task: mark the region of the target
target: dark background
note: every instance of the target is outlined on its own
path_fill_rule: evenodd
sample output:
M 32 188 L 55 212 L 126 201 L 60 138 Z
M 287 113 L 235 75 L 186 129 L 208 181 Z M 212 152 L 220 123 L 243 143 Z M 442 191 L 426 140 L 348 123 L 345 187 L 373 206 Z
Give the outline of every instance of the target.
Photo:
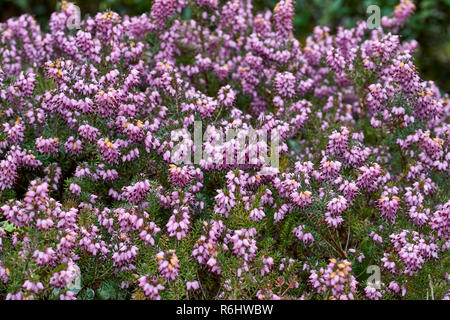
M 416 64 L 419 68 L 425 80 L 434 80 L 444 92 L 450 92 L 450 0 L 415 0 L 417 8 L 415 15 L 409 19 L 401 34 L 406 39 L 415 39 L 421 44 L 416 56 Z M 327 25 L 333 29 L 339 25 L 349 27 L 354 26 L 355 21 L 367 18 L 366 9 L 369 5 L 375 4 L 381 7 L 383 15 L 390 15 L 400 0 L 296 0 L 296 14 L 294 20 L 296 35 L 302 42 L 311 32 L 316 24 Z M 47 30 L 47 22 L 50 15 L 57 7 L 59 1 L 53 0 L 0 0 L 0 19 L 3 23 L 7 18 L 26 13 L 34 15 L 41 25 L 43 30 Z M 82 15 L 88 14 L 92 15 L 99 11 L 110 9 L 122 14 L 135 15 L 150 11 L 152 0 L 102 0 L 98 1 L 86 0 L 76 0 L 75 3 L 80 7 Z M 278 0 L 253 0 L 256 11 L 265 8 L 273 9 Z

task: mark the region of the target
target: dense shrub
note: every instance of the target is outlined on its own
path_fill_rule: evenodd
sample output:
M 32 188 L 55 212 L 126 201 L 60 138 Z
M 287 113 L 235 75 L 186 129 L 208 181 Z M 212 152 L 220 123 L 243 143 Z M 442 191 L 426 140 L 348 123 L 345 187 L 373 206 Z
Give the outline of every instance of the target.
M 414 51 L 415 63 L 424 79 L 432 79 L 442 89 L 448 91 L 450 87 L 450 29 L 450 0 L 422 0 L 416 2 L 416 13 L 410 17 L 403 28 L 399 31 L 399 35 L 407 40 L 416 39 L 421 45 Z M 294 8 L 295 13 L 293 18 L 294 32 L 295 37 L 303 42 L 312 32 L 314 27 L 318 25 L 324 25 L 334 29 L 339 26 L 352 29 L 362 17 L 367 17 L 367 8 L 371 5 L 378 5 L 383 15 L 390 15 L 398 3 L 398 0 L 296 0 Z M 26 13 L 32 14 L 43 29 L 47 31 L 49 15 L 60 5 L 59 0 L 0 0 L 0 21 L 8 18 Z M 80 7 L 82 14 L 92 14 L 110 9 L 121 14 L 136 15 L 150 11 L 153 0 L 77 0 L 76 5 Z M 254 10 L 260 11 L 275 7 L 277 0 L 252 0 Z M 186 19 L 190 18 L 191 11 L 189 3 L 184 10 L 182 17 Z
M 364 21 L 352 29 L 319 27 L 301 44 L 293 35 L 294 0 L 279 1 L 272 12 L 253 12 L 251 1 L 181 0 L 155 0 L 150 13 L 131 18 L 107 10 L 82 20 L 80 29 L 66 28 L 73 15 L 73 4 L 64 2 L 61 11 L 52 14 L 46 34 L 29 14 L 10 19 L 0 25 L 0 106 L 2 129 L 0 140 L 0 297 L 11 299 L 212 299 L 352 299 L 447 298 L 449 229 L 449 98 L 430 81 L 422 81 L 411 56 L 418 42 L 404 42 L 395 34 L 415 8 L 411 1 L 402 0 L 391 17 L 382 17 L 383 28 L 368 30 Z M 381 267 L 381 286 L 373 285 L 367 272 L 369 266 Z M 199 146 L 194 127 L 200 121 L 205 139 Z M 269 166 L 262 151 L 267 150 L 278 165 Z M 188 3 L 192 12 L 189 21 L 180 17 Z M 223 134 L 238 130 L 238 136 L 224 142 Z M 195 157 L 202 150 L 200 162 L 187 162 L 187 156 Z M 252 136 L 268 133 L 269 139 L 253 141 Z M 230 161 L 229 155 L 236 156 L 241 161 Z

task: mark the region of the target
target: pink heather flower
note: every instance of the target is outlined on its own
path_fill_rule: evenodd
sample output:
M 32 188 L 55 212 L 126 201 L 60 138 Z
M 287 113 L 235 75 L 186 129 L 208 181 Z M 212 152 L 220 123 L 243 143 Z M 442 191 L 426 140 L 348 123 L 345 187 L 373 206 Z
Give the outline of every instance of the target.
M 22 291 L 17 292 L 16 294 L 8 293 L 6 297 L 6 300 L 24 300 L 24 295 Z
M 229 211 L 236 205 L 236 202 L 234 194 L 227 195 L 221 190 L 217 190 L 218 194 L 216 195 L 214 199 L 217 203 L 214 208 L 214 212 L 218 214 L 224 215 L 228 218 Z
M 366 297 L 371 300 L 378 300 L 382 298 L 382 294 L 379 292 L 373 287 L 369 285 L 367 286 L 366 286 L 364 290 L 365 292 Z
M 362 263 L 362 262 L 365 258 L 364 254 L 362 253 L 357 257 L 357 261 L 360 263 Z
M 384 253 L 384 255 L 382 259 L 379 260 L 384 263 L 382 265 L 392 273 L 394 274 L 398 274 L 398 270 L 396 268 L 396 263 L 391 259 L 391 255 L 387 253 Z
M 195 0 L 198 5 L 202 7 L 205 7 L 216 8 L 218 4 L 218 0 Z
M 195 103 L 196 108 L 198 112 L 203 119 L 206 118 L 210 118 L 214 112 L 218 109 L 218 102 L 209 97 L 206 97 L 202 99 L 198 99 Z
M 381 174 L 381 167 L 376 163 L 373 164 L 373 165 L 369 167 L 365 166 L 360 167 L 359 169 L 361 172 L 357 180 L 357 186 L 361 189 L 369 192 L 374 191 L 378 188 L 378 178 Z
M 52 154 L 56 154 L 58 153 L 59 145 L 59 138 L 50 138 L 46 139 L 42 137 L 40 137 L 36 139 L 35 145 L 37 149 L 40 153 Z
M 310 118 L 312 103 L 306 100 L 301 100 L 294 103 L 293 103 L 290 109 L 291 112 L 293 112 L 293 119 L 290 120 L 290 124 L 291 124 L 296 127 L 295 128 L 299 129 L 303 128 L 304 125 Z
M 226 244 L 230 243 L 232 246 L 232 252 L 236 255 L 243 258 L 245 262 L 246 261 L 252 261 L 256 254 L 257 249 L 256 242 L 254 238 L 256 231 L 255 227 L 250 229 L 244 229 L 236 230 L 231 233 L 226 235 Z
M 178 167 L 174 165 L 170 165 L 169 173 L 169 177 L 170 179 L 174 184 L 175 185 L 180 187 L 184 187 L 190 183 L 192 177 L 191 176 L 190 171 L 186 166 L 180 167 Z
M 206 264 L 210 267 L 212 268 L 217 264 L 217 260 L 213 257 L 210 257 L 207 262 Z
M 176 255 L 174 250 L 169 251 L 165 253 L 163 252 L 159 252 L 156 256 L 157 261 L 158 259 L 158 269 L 161 273 L 162 276 L 168 280 L 174 280 L 178 277 L 179 267 L 179 261 Z
M 349 207 L 348 202 L 344 197 L 340 196 L 336 197 L 338 198 L 334 198 L 328 203 L 327 208 L 327 210 L 333 213 L 335 213 L 339 214 L 346 210 Z
M 126 199 L 128 203 L 138 203 L 144 200 L 147 194 L 150 190 L 150 184 L 148 180 L 143 180 L 145 181 L 140 181 L 133 184 L 129 186 L 125 187 L 122 188 L 122 197 Z
M 366 97 L 366 100 L 372 112 L 383 110 L 383 105 L 385 101 L 386 99 L 387 101 L 387 93 L 386 89 L 382 87 L 383 86 L 379 83 L 375 84 L 371 84 L 368 88 L 369 92 Z
M 344 72 L 346 67 L 346 62 L 344 56 L 342 56 L 340 51 L 335 49 L 331 49 L 328 53 L 326 57 L 326 61 L 330 68 L 339 73 L 340 72 Z
M 79 140 L 75 140 L 75 138 L 71 136 L 64 145 L 66 149 L 71 155 L 75 155 L 81 153 L 82 149 L 82 142 Z
M 334 198 L 328 203 L 327 208 L 328 211 L 325 214 L 325 220 L 327 223 L 329 227 L 331 227 L 338 228 L 343 222 L 344 221 L 341 215 L 341 213 L 345 211 L 348 208 L 349 204 L 347 200 L 344 197 L 340 196 L 336 197 L 338 198 Z
M 450 217 L 450 201 L 448 201 L 448 202 L 441 206 L 441 205 L 437 207 L 438 211 L 434 212 L 430 220 L 430 222 L 431 230 L 435 231 L 438 237 L 441 238 L 446 239 L 450 233 L 450 223 L 449 225 Z
M 334 156 L 341 155 L 346 151 L 348 147 L 349 135 L 350 134 L 349 130 L 345 127 L 341 127 L 341 131 L 340 132 L 336 131 L 332 131 L 334 132 L 328 137 L 329 141 L 326 149 L 329 154 Z
M 353 200 L 359 193 L 360 191 L 358 187 L 355 182 L 351 182 L 347 180 L 345 180 L 339 187 L 339 191 L 343 194 L 345 198 L 349 201 Z
M 273 11 L 273 17 L 274 21 L 275 29 L 279 34 L 280 37 L 287 37 L 291 33 L 293 29 L 293 25 L 292 21 L 294 14 L 294 6 L 295 0 L 283 0 L 278 2 L 275 7 Z
M 154 238 L 161 230 L 154 222 L 150 222 L 148 226 L 145 229 L 147 230 L 142 230 L 140 234 L 139 233 L 139 238 L 144 241 L 144 242 L 153 246 L 155 245 L 155 241 Z
M 96 169 L 96 174 L 102 179 L 106 182 L 113 181 L 119 178 L 119 173 L 114 169 L 105 169 L 107 170 L 101 169 L 104 167 L 99 165 L 97 171 Z M 83 168 L 79 170 L 80 174 L 82 174 L 86 173 L 89 174 L 89 169 L 87 168 Z
M 405 188 L 406 193 L 404 195 L 405 204 L 409 207 L 417 206 L 421 205 L 424 199 L 424 197 L 422 193 L 418 190 L 414 188 L 408 187 Z
M 295 95 L 296 79 L 294 75 L 292 73 L 288 72 L 283 72 L 285 73 L 277 73 L 274 80 L 275 86 L 276 89 L 279 94 L 284 97 L 291 98 Z
M 93 142 L 97 140 L 97 136 L 100 135 L 100 131 L 98 129 L 87 124 L 83 124 L 85 125 L 81 125 L 78 129 L 78 134 L 85 139 L 91 142 Z
M 59 298 L 61 299 L 59 300 L 78 300 L 76 299 L 76 295 L 75 293 L 71 291 L 67 291 L 65 294 L 61 294 Z
M 422 226 L 426 224 L 429 219 L 430 213 L 430 209 L 426 208 L 424 209 L 421 205 L 418 209 L 414 206 L 412 206 L 409 211 L 408 214 L 414 223 L 416 225 L 421 227 Z
M 258 300 L 282 300 L 282 297 L 279 296 L 273 293 L 272 290 L 264 289 L 263 290 L 259 290 L 256 294 Z
M 263 268 L 259 271 L 261 272 L 261 276 L 263 276 L 268 273 L 269 273 L 271 268 L 273 267 L 274 263 L 273 258 L 271 257 L 264 257 L 262 261 L 263 263 Z
M 437 259 L 437 245 L 431 241 L 427 241 L 424 237 L 415 231 L 404 230 L 399 233 L 390 235 L 391 242 L 395 249 L 396 253 L 403 263 L 404 265 L 403 273 L 407 275 L 411 276 L 421 269 L 426 260 L 433 258 Z M 389 267 L 389 256 L 385 254 L 385 258 L 381 260 L 393 273 L 395 265 Z
M 306 207 L 310 205 L 313 201 L 311 197 L 312 197 L 311 192 L 307 191 L 300 191 L 300 193 L 299 193 L 295 191 L 290 195 L 293 203 L 300 207 Z
M 351 263 L 346 260 L 339 262 L 335 259 L 330 259 L 330 263 L 328 264 L 326 269 L 322 268 L 319 271 L 311 270 L 309 281 L 315 290 L 320 294 L 328 292 L 331 294 L 330 299 L 345 300 L 353 300 L 356 293 L 356 287 L 358 283 L 352 274 Z
M 12 144 L 17 144 L 23 141 L 24 139 L 24 132 L 26 128 L 21 118 L 19 116 L 15 122 L 13 126 L 12 126 L 8 123 L 3 123 L 4 128 L 3 133 L 7 135 L 7 140 Z
M 80 195 L 82 190 L 81 191 L 81 187 L 77 184 L 75 183 L 71 183 L 69 187 L 69 189 L 72 193 L 73 194 L 78 196 Z
M 127 122 L 122 125 L 124 133 L 127 134 L 128 138 L 133 141 L 138 142 L 142 141 L 144 138 L 144 124 L 139 119 L 136 124 L 131 123 Z
M 182 0 L 155 0 L 153 3 L 150 14 L 152 19 L 156 20 L 154 23 L 161 28 L 166 24 L 167 19 L 171 17 L 174 13 L 181 13 L 181 11 L 186 5 L 188 1 Z
M 254 208 L 250 213 L 250 218 L 251 220 L 256 222 L 262 220 L 265 216 L 265 215 L 264 211 L 260 208 Z
M 161 298 L 159 291 L 161 291 L 165 290 L 165 287 L 157 282 L 157 279 L 155 278 L 151 280 L 146 276 L 143 276 L 138 279 L 138 283 L 139 287 L 144 291 L 145 296 L 152 300 L 160 300 Z
M 329 179 L 335 177 L 338 173 L 341 170 L 342 166 L 341 162 L 337 161 L 330 161 L 326 158 L 328 157 L 323 157 L 320 163 L 321 175 L 322 178 Z
M 389 284 L 388 288 L 392 291 L 397 294 L 400 292 L 400 288 L 399 284 L 395 281 L 391 281 Z
M 400 204 L 400 198 L 394 195 L 390 199 L 387 192 L 383 192 L 381 197 L 378 201 L 379 207 L 381 212 L 381 216 L 386 220 L 393 222 L 391 223 L 395 223 L 396 218 L 396 214 L 400 207 L 399 202 Z
M 115 164 L 118 164 L 118 160 L 121 154 L 117 144 L 118 143 L 114 143 L 110 142 L 108 138 L 104 138 L 106 139 L 101 139 L 97 141 L 98 149 L 104 161 Z
M 173 213 L 169 219 L 166 225 L 169 237 L 176 237 L 178 241 L 186 237 L 189 230 L 190 220 L 189 210 L 186 206 L 179 209 L 181 210 L 175 209 L 174 208 Z
M 219 19 L 219 29 L 226 29 L 228 26 L 231 30 L 232 35 L 233 34 L 239 31 L 240 27 L 242 26 L 242 22 L 240 23 L 239 18 L 243 18 L 241 14 L 240 15 L 241 3 L 238 1 L 235 0 L 231 1 L 227 1 L 222 8 Z
M 194 257 L 200 265 L 205 265 L 210 268 L 211 272 L 219 274 L 221 273 L 221 268 L 215 258 L 218 254 L 218 241 L 223 232 L 225 227 L 222 221 L 211 220 L 209 223 L 205 221 L 204 224 L 203 231 L 207 233 L 207 236 L 202 235 L 197 241 L 194 246 L 192 253 L 192 257 Z
M 54 222 L 51 218 L 43 219 L 40 218 L 36 219 L 36 228 L 39 230 L 47 230 L 53 227 L 54 226 Z
M 312 234 L 303 231 L 305 227 L 304 225 L 301 225 L 293 229 L 293 232 L 297 239 L 303 242 L 305 246 L 309 244 L 309 247 L 312 247 L 314 243 L 314 238 Z
M 0 190 L 3 191 L 4 189 L 8 189 L 12 187 L 16 179 L 17 175 L 17 163 L 16 165 L 15 160 L 12 156 L 8 156 L 8 158 L 0 161 Z
M 41 291 L 44 290 L 44 287 L 42 283 L 40 282 L 32 282 L 29 280 L 25 280 L 24 284 L 23 284 L 22 288 L 28 291 L 31 291 L 35 293 L 36 294 L 38 294 L 40 290 Z
M 370 155 L 372 151 L 371 150 L 371 149 L 367 147 L 363 148 L 359 146 L 354 146 L 343 154 L 342 157 L 347 166 L 358 166 L 364 163 Z
M 382 243 L 383 241 L 381 236 L 376 233 L 372 231 L 369 236 L 373 239 L 375 243 L 377 242 Z
M 235 101 L 236 97 L 236 92 L 232 89 L 230 85 L 228 85 L 223 87 L 218 91 L 217 98 L 218 96 L 218 101 L 221 102 L 224 106 L 228 107 L 232 107 Z
M 0 263 L 0 281 L 3 281 L 4 285 L 5 284 L 7 283 L 9 278 L 8 273 L 9 275 L 9 270 L 2 265 L 2 263 Z
M 198 290 L 200 288 L 199 283 L 198 281 L 187 281 L 186 283 L 186 287 L 188 291 L 193 290 Z
M 274 221 L 277 222 L 282 221 L 287 213 L 291 212 L 292 208 L 290 205 L 286 204 L 282 204 L 279 209 L 275 212 L 274 217 Z
M 133 263 L 136 259 L 139 248 L 133 245 L 129 246 L 123 243 L 119 243 L 119 244 L 115 250 L 112 255 L 113 265 L 117 271 L 135 270 L 136 268 Z
M 408 18 L 415 10 L 416 8 L 412 0 L 400 0 L 400 4 L 396 6 L 394 12 L 394 16 L 393 18 L 383 17 L 382 20 L 382 25 L 385 27 L 389 27 L 394 28 L 395 31 L 399 29 L 397 28 L 403 26 L 405 22 Z

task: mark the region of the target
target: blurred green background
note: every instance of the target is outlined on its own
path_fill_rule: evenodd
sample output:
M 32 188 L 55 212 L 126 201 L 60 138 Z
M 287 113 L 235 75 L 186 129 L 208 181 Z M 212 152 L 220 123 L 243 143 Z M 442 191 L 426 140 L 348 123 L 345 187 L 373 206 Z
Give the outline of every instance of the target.
M 405 39 L 415 39 L 420 43 L 420 48 L 416 55 L 416 63 L 425 79 L 435 81 L 443 91 L 450 92 L 450 0 L 415 0 L 417 8 L 415 15 L 409 19 L 405 28 L 400 32 Z M 333 29 L 339 25 L 349 27 L 354 26 L 355 22 L 366 17 L 366 8 L 373 4 L 380 6 L 383 15 L 390 15 L 400 0 L 296 0 L 296 14 L 294 20 L 296 35 L 302 41 L 310 34 L 316 25 L 327 25 Z M 0 18 L 2 22 L 8 18 L 24 13 L 33 14 L 45 30 L 47 21 L 50 15 L 55 9 L 59 1 L 53 0 L 0 0 Z M 98 1 L 86 0 L 77 0 L 76 3 L 81 9 L 82 14 L 95 14 L 98 10 L 102 11 L 109 8 L 119 13 L 124 14 L 134 15 L 150 11 L 152 0 L 102 0 Z M 255 8 L 259 10 L 266 8 L 273 9 L 278 0 L 253 0 Z

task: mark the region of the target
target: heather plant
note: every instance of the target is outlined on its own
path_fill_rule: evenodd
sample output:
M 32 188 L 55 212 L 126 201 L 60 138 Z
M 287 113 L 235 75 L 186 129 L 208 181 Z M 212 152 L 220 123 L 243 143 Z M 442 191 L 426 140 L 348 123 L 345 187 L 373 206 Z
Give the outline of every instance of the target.
M 250 1 L 156 0 L 149 13 L 131 17 L 108 11 L 81 19 L 79 28 L 67 27 L 76 7 L 67 1 L 49 18 L 49 32 L 42 32 L 32 16 L 25 15 L 0 23 L 0 112 L 2 125 L 0 139 L 0 298 L 13 299 L 426 299 L 430 287 L 433 298 L 448 299 L 449 187 L 450 99 L 433 82 L 421 79 L 412 56 L 419 43 L 404 41 L 396 33 L 416 8 L 410 0 L 402 0 L 390 17 L 383 17 L 381 27 L 370 31 L 363 20 L 353 29 L 319 27 L 301 44 L 293 35 L 294 0 L 281 0 L 272 11 L 255 12 Z M 381 270 L 378 281 L 372 282 L 367 270 L 376 265 Z M 187 5 L 192 11 L 189 20 L 183 13 Z M 278 160 L 267 162 L 268 155 Z

